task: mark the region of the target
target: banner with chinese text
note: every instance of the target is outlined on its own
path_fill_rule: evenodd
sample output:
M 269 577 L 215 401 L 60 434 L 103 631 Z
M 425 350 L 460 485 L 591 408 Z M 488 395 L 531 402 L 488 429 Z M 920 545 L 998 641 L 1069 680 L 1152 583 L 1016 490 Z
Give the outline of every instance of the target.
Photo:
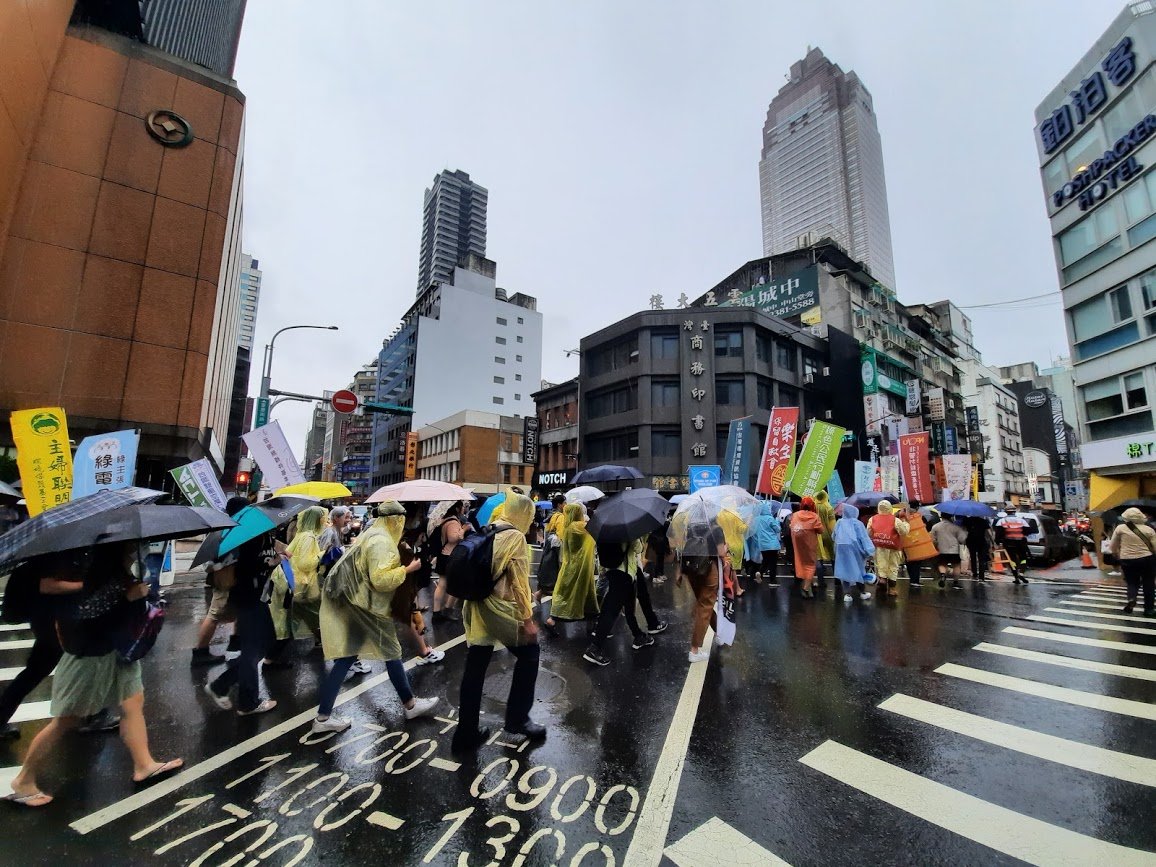
M 730 421 L 727 445 L 723 466 L 722 483 L 747 488 L 749 484 L 750 474 L 750 466 L 751 434 L 749 417 Z
M 79 444 L 74 457 L 73 488 L 72 497 L 77 498 L 102 490 L 119 489 L 131 486 L 134 482 L 136 461 L 140 437 L 140 430 L 124 430 L 87 437 Z
M 29 516 L 33 517 L 54 506 L 68 501 L 71 497 L 73 463 L 65 410 L 59 407 L 36 408 L 11 412 L 10 421 L 24 496 Z
M 766 440 L 761 460 L 755 492 L 773 496 L 782 496 L 786 481 L 794 471 L 795 457 L 795 449 L 799 411 L 798 407 L 776 407 L 771 411 Z
M 876 491 L 887 493 L 898 493 L 900 485 L 900 475 L 899 458 L 895 455 L 886 455 L 881 458 L 880 472 Z
M 844 428 L 827 422 L 816 421 L 809 431 L 794 472 L 789 483 L 789 489 L 801 496 L 813 496 L 821 490 L 830 478 L 839 455 Z
M 304 475 L 290 449 L 279 422 L 274 421 L 242 435 L 243 439 L 261 470 L 266 484 L 273 490 L 304 482 Z
M 942 457 L 945 481 L 941 496 L 941 501 L 967 499 L 972 476 L 970 455 L 949 454 Z
M 899 438 L 899 462 L 907 499 L 926 503 L 935 502 L 929 466 L 930 435 L 926 432 L 904 435 Z
M 417 467 L 419 436 L 417 431 L 411 431 L 406 433 L 405 446 L 405 461 L 404 466 L 403 479 L 407 481 L 417 478 Z
M 877 468 L 875 463 L 870 461 L 855 461 L 854 466 L 854 493 L 869 492 L 875 490 L 875 484 L 877 480 Z
M 826 486 L 831 504 L 837 504 L 846 499 L 846 493 L 841 479 L 837 471 L 833 471 L 831 476 Z
M 210 462 L 206 457 L 199 460 L 172 470 L 170 472 L 182 493 L 190 505 L 216 508 L 221 511 L 225 510 L 227 499 L 224 493 Z

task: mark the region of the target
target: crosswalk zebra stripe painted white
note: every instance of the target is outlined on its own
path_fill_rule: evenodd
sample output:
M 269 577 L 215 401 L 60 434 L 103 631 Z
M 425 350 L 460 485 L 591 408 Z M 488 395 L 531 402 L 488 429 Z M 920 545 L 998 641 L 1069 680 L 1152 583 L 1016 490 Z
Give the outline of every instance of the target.
M 1063 633 L 1018 627 L 1005 627 L 1004 633 L 1030 638 L 1091 647 L 1152 655 L 1156 655 L 1156 646 L 1139 645 L 1125 642 L 1101 639 L 1094 639 Z
M 1063 667 L 1152 681 L 1156 681 L 1156 670 L 1140 668 L 1069 657 L 1051 653 L 1046 653 L 984 642 L 975 646 L 975 650 L 1036 662 Z
M 20 624 L 0 624 L 0 633 L 14 631 L 28 631 L 31 629 L 30 624 L 26 623 Z
M 1092 588 L 1084 590 L 1079 594 L 1075 595 L 1094 595 L 1116 597 L 1123 597 L 1127 595 L 1127 592 L 1123 590 L 1105 590 Z
M 7 682 L 13 680 L 25 668 L 21 667 L 6 667 L 4 668 L 0 668 L 0 682 Z M 48 675 L 51 676 L 55 673 L 55 669 Z
M 1096 611 L 1092 611 L 1074 610 L 1056 607 L 1048 607 L 1043 610 L 1050 612 L 1076 616 L 1104 618 L 1113 620 L 1132 621 L 1137 621 L 1151 624 L 1154 622 L 1152 618 L 1134 614 L 1130 615 L 1119 613 L 1108 613 L 1102 610 Z M 1121 611 L 1118 607 L 1115 611 Z
M 1114 595 L 1084 593 L 1086 594 L 1078 594 L 1072 599 L 1103 602 L 1114 602 L 1121 604 L 1125 602 L 1127 597 L 1123 595 L 1118 596 Z
M 1105 585 L 1101 584 L 1099 585 L 1093 585 L 1094 589 L 1106 590 L 1116 592 L 1125 592 L 1127 588 L 1121 585 Z
M 1027 620 L 1053 624 L 1114 631 L 1143 635 L 1156 636 L 1156 629 L 1074 620 L 1043 615 L 1029 615 Z
M 1156 786 L 1156 760 L 1107 749 L 1035 731 L 897 693 L 878 706 L 883 709 L 982 741 L 1056 763 L 1141 785 Z
M 9 650 L 22 650 L 31 649 L 36 639 L 22 639 L 16 640 L 0 641 L 0 651 Z
M 725 863 L 739 867 L 760 867 L 765 864 L 771 867 L 790 867 L 789 864 L 717 817 L 714 817 L 665 849 L 663 854 L 680 867 L 717 867 L 725 853 Z
M 11 781 L 20 772 L 20 766 L 14 766 L 10 767 L 0 767 L 0 792 L 6 793 L 11 791 Z
M 1098 710 L 1150 720 L 1156 720 L 1156 705 L 1057 686 L 1036 681 L 951 663 L 947 663 L 934 670 L 937 673 L 1034 696 Z
M 1122 606 L 1120 602 L 1111 603 L 1103 602 L 1094 602 L 1075 600 L 1059 600 L 1058 604 L 1083 608 L 1095 608 L 1109 610 L 1119 611 Z M 1075 610 L 1068 613 L 1080 613 Z
M 1052 865 L 1058 863 L 1057 853 L 1062 853 L 1064 864 L 1156 865 L 1156 854 L 1104 841 L 1057 826 L 991 803 L 828 740 L 800 759 L 802 763 L 828 776 L 908 813 L 994 850 L 1035 865 Z
M 26 702 L 18 706 L 10 722 L 15 723 L 34 721 L 43 719 L 47 719 L 51 717 L 51 701 L 39 701 L 37 702 Z

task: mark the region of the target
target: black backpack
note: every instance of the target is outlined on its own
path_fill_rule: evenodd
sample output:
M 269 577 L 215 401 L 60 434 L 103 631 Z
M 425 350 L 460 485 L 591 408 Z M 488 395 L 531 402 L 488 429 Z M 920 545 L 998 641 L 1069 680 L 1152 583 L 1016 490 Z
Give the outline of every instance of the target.
M 480 531 L 468 535 L 458 543 L 448 557 L 448 566 L 446 572 L 446 593 L 463 600 L 481 601 L 490 596 L 496 583 L 492 573 L 494 539 L 501 531 L 493 525 L 488 525 Z

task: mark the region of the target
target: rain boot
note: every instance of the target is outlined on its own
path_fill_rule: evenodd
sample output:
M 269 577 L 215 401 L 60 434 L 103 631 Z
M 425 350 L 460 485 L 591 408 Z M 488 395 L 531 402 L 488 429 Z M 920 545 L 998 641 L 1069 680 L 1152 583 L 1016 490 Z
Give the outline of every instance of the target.
M 898 596 L 897 585 L 897 580 L 893 578 L 889 578 L 887 581 L 887 595 L 893 597 Z

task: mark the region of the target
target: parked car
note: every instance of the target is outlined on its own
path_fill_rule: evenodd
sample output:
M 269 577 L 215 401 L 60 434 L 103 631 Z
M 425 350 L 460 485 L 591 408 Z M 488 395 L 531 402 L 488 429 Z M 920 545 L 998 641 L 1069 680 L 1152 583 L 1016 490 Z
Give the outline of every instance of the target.
M 1079 556 L 1079 539 L 1063 533 L 1057 520 L 1051 517 L 1038 512 L 1027 512 L 1019 511 L 1019 516 L 1028 522 L 1028 533 L 1026 537 L 1029 555 L 1034 560 L 1050 563 L 1057 562 Z

